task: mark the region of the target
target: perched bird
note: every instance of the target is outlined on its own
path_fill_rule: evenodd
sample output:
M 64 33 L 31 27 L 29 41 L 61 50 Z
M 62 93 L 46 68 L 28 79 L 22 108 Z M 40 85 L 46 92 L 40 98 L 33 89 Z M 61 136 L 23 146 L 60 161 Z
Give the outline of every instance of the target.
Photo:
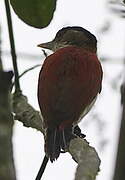
M 82 135 L 80 130 L 77 126 L 78 122 L 87 114 L 95 102 L 98 95 L 101 91 L 102 83 L 102 76 L 103 74 L 101 65 L 99 61 L 96 53 L 97 49 L 97 41 L 95 36 L 85 29 L 81 27 L 74 26 L 72 27 L 65 27 L 58 31 L 55 37 L 51 42 L 43 43 L 38 45 L 39 47 L 49 49 L 53 51 L 53 54 L 52 54 L 46 58 L 39 75 L 38 86 L 38 100 L 42 116 L 43 116 L 44 124 L 46 133 L 45 136 L 45 150 L 46 158 L 52 162 L 58 158 L 62 150 L 65 151 L 67 150 L 70 140 L 78 135 Z

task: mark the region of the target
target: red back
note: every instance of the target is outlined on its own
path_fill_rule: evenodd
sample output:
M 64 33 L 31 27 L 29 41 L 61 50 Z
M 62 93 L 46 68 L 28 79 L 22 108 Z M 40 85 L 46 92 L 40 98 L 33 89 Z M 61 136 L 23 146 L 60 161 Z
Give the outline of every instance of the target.
M 40 72 L 38 86 L 38 99 L 42 115 L 46 126 L 51 128 L 63 125 L 64 127 L 71 125 L 79 119 L 80 115 L 84 110 L 92 101 L 101 90 L 102 76 L 102 70 L 101 65 L 95 53 L 88 52 L 82 48 L 72 47 L 71 46 L 60 49 L 51 55 L 47 57 Z

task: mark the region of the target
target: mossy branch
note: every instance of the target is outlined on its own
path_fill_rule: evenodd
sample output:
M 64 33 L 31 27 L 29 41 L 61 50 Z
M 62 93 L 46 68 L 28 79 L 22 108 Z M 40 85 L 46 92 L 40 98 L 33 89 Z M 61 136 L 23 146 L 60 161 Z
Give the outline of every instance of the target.
M 74 160 L 78 162 L 77 170 L 76 171 L 75 180 L 95 180 L 97 174 L 99 170 L 100 162 L 100 160 L 96 151 L 93 147 L 90 146 L 88 142 L 84 139 L 78 138 L 76 138 L 70 142 L 69 151 L 69 152 L 72 156 Z M 15 114 L 16 114 L 15 119 L 21 121 L 25 127 L 30 127 L 34 128 L 38 130 L 44 134 L 44 126 L 42 117 L 38 111 L 37 111 L 30 105 L 28 103 L 26 96 L 25 96 L 21 94 L 15 94 L 12 96 L 13 100 L 13 110 Z

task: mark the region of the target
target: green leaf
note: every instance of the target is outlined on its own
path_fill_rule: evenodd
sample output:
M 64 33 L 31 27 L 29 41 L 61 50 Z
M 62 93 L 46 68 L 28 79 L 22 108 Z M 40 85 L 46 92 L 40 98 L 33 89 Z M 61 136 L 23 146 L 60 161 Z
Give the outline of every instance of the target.
M 56 0 L 10 0 L 10 2 L 15 12 L 21 20 L 22 20 L 29 25 L 37 28 L 41 28 L 45 27 L 49 24 L 53 17 L 53 14 L 55 10 L 56 6 Z

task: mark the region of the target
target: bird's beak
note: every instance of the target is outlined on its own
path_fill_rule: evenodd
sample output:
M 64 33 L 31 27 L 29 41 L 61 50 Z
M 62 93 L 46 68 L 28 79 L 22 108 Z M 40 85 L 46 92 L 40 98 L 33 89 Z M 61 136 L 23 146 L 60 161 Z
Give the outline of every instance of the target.
M 54 45 L 53 41 L 50 41 L 50 42 L 39 44 L 36 46 L 39 47 L 51 50 L 53 49 L 53 45 Z

